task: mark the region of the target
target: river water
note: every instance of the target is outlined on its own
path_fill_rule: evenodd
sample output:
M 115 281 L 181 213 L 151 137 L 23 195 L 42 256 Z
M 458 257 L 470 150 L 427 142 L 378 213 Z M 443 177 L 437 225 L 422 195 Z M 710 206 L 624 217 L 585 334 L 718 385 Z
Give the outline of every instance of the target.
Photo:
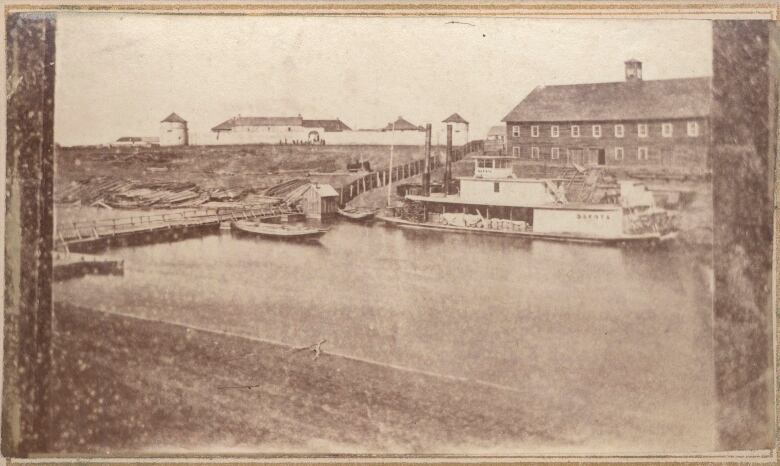
M 171 243 L 115 248 L 105 253 L 125 260 L 125 276 L 93 276 L 55 284 L 54 299 L 87 307 L 183 323 L 257 337 L 297 346 L 327 339 L 325 350 L 379 363 L 482 381 L 520 394 L 518 398 L 552 416 L 562 416 L 588 428 L 578 431 L 585 443 L 596 436 L 617 449 L 638 451 L 658 449 L 688 451 L 712 449 L 714 406 L 711 336 L 711 297 L 705 264 L 686 252 L 671 248 L 619 248 L 432 232 L 412 232 L 387 227 L 335 222 L 318 245 L 282 242 L 234 235 L 230 230 Z

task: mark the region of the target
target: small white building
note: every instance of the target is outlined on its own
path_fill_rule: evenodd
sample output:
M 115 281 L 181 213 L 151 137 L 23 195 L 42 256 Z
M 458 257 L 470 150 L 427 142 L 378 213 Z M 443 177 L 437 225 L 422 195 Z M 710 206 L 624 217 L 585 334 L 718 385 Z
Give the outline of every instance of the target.
M 171 113 L 170 115 L 160 122 L 160 133 L 159 142 L 161 146 L 184 146 L 188 145 L 188 132 L 187 121 L 175 113 Z
M 326 131 L 325 127 L 314 124 L 310 124 L 299 115 L 295 117 L 244 117 L 238 115 L 212 128 L 212 132 L 216 134 L 216 140 L 222 144 L 270 144 L 319 143 Z
M 338 206 L 338 193 L 330 184 L 310 183 L 301 194 L 301 204 L 307 218 L 320 219 L 331 217 L 337 214 Z
M 467 121 L 457 113 L 454 113 L 442 121 L 439 138 L 441 144 L 446 144 L 447 128 L 448 124 L 452 126 L 452 130 L 453 146 L 461 146 L 465 144 L 469 141 L 469 122 Z

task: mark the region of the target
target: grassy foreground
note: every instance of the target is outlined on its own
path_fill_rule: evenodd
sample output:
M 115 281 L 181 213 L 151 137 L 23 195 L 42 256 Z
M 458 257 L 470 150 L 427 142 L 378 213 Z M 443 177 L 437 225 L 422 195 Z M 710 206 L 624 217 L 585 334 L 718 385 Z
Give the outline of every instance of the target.
M 285 452 L 290 453 L 449 453 L 503 450 L 528 451 L 537 446 L 574 445 L 576 440 L 564 437 L 562 426 L 539 411 L 522 403 L 520 394 L 483 385 L 370 364 L 325 353 L 315 361 L 311 353 L 245 338 L 190 329 L 182 326 L 108 314 L 60 303 L 55 306 L 54 360 L 56 370 L 52 390 L 54 452 L 108 455 L 132 454 Z

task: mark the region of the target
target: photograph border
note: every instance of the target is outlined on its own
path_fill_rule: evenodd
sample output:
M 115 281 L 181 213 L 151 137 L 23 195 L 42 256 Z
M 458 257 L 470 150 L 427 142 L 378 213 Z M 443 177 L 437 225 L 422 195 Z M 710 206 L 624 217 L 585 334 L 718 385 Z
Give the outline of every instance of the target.
M 216 462 L 290 462 L 301 464 L 344 462 L 386 462 L 419 463 L 476 462 L 625 462 L 670 461 L 697 464 L 715 462 L 747 462 L 756 463 L 777 462 L 777 362 L 776 287 L 780 283 L 774 266 L 780 257 L 775 247 L 780 229 L 775 205 L 778 135 L 777 93 L 780 57 L 779 32 L 780 2 L 722 2 L 716 3 L 654 2 L 499 2 L 473 5 L 464 2 L 348 2 L 186 3 L 163 2 L 139 5 L 122 2 L 72 2 L 6 3 L 4 17 L 6 65 L 6 121 L 24 122 L 16 126 L 6 125 L 6 154 L 2 159 L 7 193 L 3 201 L 5 216 L 4 308 L 3 421 L 2 451 L 9 463 L 71 464 L 76 458 L 34 458 L 46 441 L 40 434 L 50 420 L 35 407 L 46 404 L 50 360 L 36 355 L 50 352 L 51 324 L 51 261 L 53 190 L 54 35 L 57 12 L 93 12 L 198 15 L 319 16 L 466 16 L 522 18 L 743 19 L 772 19 L 767 32 L 767 63 L 763 71 L 748 66 L 749 55 L 733 56 L 751 72 L 764 72 L 770 95 L 751 102 L 747 90 L 730 87 L 727 92 L 746 98 L 719 102 L 722 112 L 740 116 L 728 123 L 730 130 L 714 135 L 713 168 L 713 195 L 738 188 L 766 171 L 770 193 L 754 189 L 715 203 L 714 257 L 725 258 L 715 263 L 714 338 L 738 317 L 734 313 L 755 307 L 755 303 L 742 303 L 734 287 L 749 286 L 769 303 L 773 330 L 762 344 L 771 344 L 775 352 L 771 361 L 774 377 L 769 381 L 748 369 L 740 371 L 741 383 L 751 386 L 751 401 L 768 388 L 774 396 L 774 448 L 770 450 L 740 451 L 704 455 L 594 456 L 563 455 L 493 456 L 446 455 L 239 455 L 206 461 L 188 456 L 123 458 L 77 458 L 79 462 L 129 464 L 141 461 L 184 464 L 212 464 Z M 746 266 L 738 270 L 745 282 L 734 284 L 734 268 L 767 260 L 767 251 L 771 250 L 772 277 L 761 277 Z M 726 161 L 747 154 L 762 160 L 757 166 L 724 172 Z M 750 418 L 753 406 L 736 403 L 719 413 L 731 419 Z M 714 53 L 713 67 L 734 65 L 731 55 Z M 724 28 L 720 33 L 742 39 L 755 31 Z M 30 22 L 23 29 L 8 23 L 11 17 Z M 37 73 L 41 81 L 15 79 L 28 73 Z M 739 106 L 747 102 L 760 108 L 749 113 Z M 742 246 L 741 257 L 734 257 L 734 247 Z M 761 131 L 761 112 L 769 120 Z M 739 438 L 739 432 L 719 432 Z M 31 82 L 44 82 L 43 86 L 33 88 Z M 18 154 L 33 155 L 23 162 Z M 761 157 L 764 152 L 775 159 Z

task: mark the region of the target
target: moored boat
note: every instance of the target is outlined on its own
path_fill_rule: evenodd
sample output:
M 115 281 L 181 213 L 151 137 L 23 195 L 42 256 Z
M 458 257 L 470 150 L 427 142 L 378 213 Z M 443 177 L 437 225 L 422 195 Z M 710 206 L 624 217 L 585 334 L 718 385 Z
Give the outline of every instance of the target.
M 368 221 L 373 219 L 377 213 L 377 209 L 361 208 L 347 208 L 345 209 L 338 209 L 338 213 L 342 216 L 350 220 L 357 221 Z
M 233 227 L 239 231 L 264 237 L 291 240 L 316 240 L 327 232 L 327 229 L 317 228 L 299 225 L 281 224 L 276 224 L 245 220 L 233 222 Z
M 645 186 L 633 181 L 618 181 L 611 190 L 596 202 L 588 202 L 593 192 L 589 185 L 583 197 L 570 194 L 575 200 L 568 199 L 567 186 L 586 183 L 582 178 L 585 169 L 575 166 L 576 174 L 569 178 L 519 178 L 514 175 L 511 162 L 515 157 L 499 156 L 476 156 L 474 176 L 459 178 L 460 186 L 457 194 L 406 195 L 403 207 L 390 210 L 390 214 L 376 217 L 390 225 L 407 229 L 422 229 L 560 241 L 611 244 L 666 241 L 677 236 L 676 217 L 669 212 L 654 205 L 652 194 Z M 573 176 L 581 176 L 575 184 Z

